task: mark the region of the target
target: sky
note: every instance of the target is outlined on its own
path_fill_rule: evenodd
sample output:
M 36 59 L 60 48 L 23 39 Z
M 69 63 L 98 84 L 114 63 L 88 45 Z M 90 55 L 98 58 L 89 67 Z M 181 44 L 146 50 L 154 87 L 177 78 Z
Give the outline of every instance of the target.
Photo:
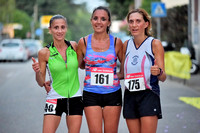
M 160 0 L 164 3 L 165 3 L 166 8 L 171 8 L 178 5 L 184 5 L 189 3 L 189 0 Z
M 106 0 L 74 0 L 73 2 L 77 4 L 80 4 L 85 2 L 87 6 L 88 11 L 92 13 L 93 9 L 98 6 L 106 6 L 109 4 L 104 1 Z M 165 3 L 166 8 L 171 8 L 175 6 L 180 5 L 188 4 L 189 2 L 189 0 L 161 0 L 161 2 Z
M 106 0 L 74 0 L 73 2 L 76 4 L 80 4 L 86 2 L 87 7 L 88 11 L 92 13 L 93 9 L 97 7 L 98 6 L 105 6 L 108 4 L 104 1 Z

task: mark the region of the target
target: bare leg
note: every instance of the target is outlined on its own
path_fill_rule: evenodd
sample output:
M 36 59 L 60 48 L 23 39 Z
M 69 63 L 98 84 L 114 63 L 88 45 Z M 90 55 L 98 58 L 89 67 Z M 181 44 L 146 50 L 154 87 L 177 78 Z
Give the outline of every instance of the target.
M 105 106 L 103 110 L 104 126 L 104 132 L 107 133 L 117 133 L 118 131 L 118 127 L 120 116 L 121 110 L 121 106 Z
M 80 131 L 82 120 L 82 116 L 80 115 L 69 115 L 71 116 L 66 116 L 66 121 L 68 129 L 68 133 L 79 133 Z
M 142 117 L 141 120 L 141 133 L 156 133 L 157 128 L 158 118 L 157 116 L 145 116 L 147 117 Z
M 141 131 L 141 126 L 140 119 L 126 119 L 126 121 L 129 131 L 129 133 L 140 133 Z
M 99 106 L 88 106 L 90 107 L 85 107 L 84 109 L 88 125 L 89 131 L 91 133 L 102 133 L 102 117 L 103 119 L 102 114 L 102 108 Z
M 61 118 L 60 116 L 52 115 L 46 115 L 44 116 L 43 125 L 43 133 L 55 133 L 57 128 L 58 128 Z

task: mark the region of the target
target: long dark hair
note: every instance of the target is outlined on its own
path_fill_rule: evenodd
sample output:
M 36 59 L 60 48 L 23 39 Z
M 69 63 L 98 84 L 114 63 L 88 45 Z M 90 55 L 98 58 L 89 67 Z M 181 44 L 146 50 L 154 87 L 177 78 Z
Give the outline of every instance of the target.
M 98 6 L 100 7 L 95 8 L 92 13 L 91 20 L 93 16 L 93 15 L 96 10 L 103 10 L 107 12 L 109 18 L 107 19 L 111 22 L 111 14 L 108 8 L 103 6 Z M 111 24 L 107 27 L 107 33 L 110 33 L 110 28 Z

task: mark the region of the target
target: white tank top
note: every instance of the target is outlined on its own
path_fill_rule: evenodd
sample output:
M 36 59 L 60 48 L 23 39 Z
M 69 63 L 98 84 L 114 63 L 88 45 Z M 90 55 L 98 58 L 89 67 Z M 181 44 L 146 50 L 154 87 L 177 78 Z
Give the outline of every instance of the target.
M 150 71 L 151 67 L 154 63 L 154 56 L 152 50 L 152 42 L 154 38 L 152 37 L 147 37 L 137 49 L 134 43 L 134 39 L 130 39 L 128 42 L 126 52 L 124 66 L 124 70 L 125 78 L 127 74 L 131 74 L 142 73 L 144 74 L 144 85 L 146 89 L 150 89 L 157 93 L 159 96 L 160 90 L 158 84 L 158 80 L 157 76 L 153 76 Z

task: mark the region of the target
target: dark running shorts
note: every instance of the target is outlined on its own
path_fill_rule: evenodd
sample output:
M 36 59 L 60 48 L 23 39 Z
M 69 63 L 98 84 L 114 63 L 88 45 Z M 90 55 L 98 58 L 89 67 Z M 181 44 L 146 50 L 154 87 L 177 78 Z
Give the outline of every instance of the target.
M 72 97 L 74 98 L 70 98 L 54 99 L 50 99 L 46 100 L 45 108 L 44 111 L 44 115 L 54 115 L 61 116 L 64 111 L 66 114 L 67 115 L 83 115 L 83 102 L 82 97 Z
M 121 89 L 120 89 L 116 91 L 111 93 L 105 94 L 100 94 L 84 91 L 83 92 L 83 97 L 84 107 L 91 106 L 99 106 L 103 107 L 108 106 L 122 106 L 122 93 Z
M 125 89 L 124 98 L 124 104 L 123 111 L 123 115 L 125 119 L 133 119 L 140 118 L 146 116 L 155 116 L 155 115 L 160 119 L 162 118 L 162 114 L 160 101 L 160 97 L 151 90 L 147 90 L 135 92 L 130 92 L 129 90 Z

